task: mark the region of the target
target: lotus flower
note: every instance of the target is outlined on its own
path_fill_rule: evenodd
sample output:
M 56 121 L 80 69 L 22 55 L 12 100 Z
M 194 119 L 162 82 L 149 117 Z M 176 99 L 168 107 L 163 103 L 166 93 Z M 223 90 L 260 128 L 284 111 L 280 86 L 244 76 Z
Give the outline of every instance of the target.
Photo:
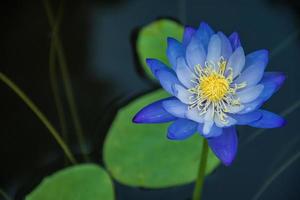
M 190 27 L 185 27 L 183 38 L 181 42 L 171 38 L 167 38 L 167 56 L 171 67 L 167 66 L 159 60 L 150 58 L 146 60 L 147 64 L 164 89 L 171 95 L 169 98 L 159 100 L 145 107 L 139 111 L 133 119 L 134 123 L 163 123 L 173 121 L 168 129 L 167 138 L 174 140 L 182 140 L 187 138 L 197 132 L 207 140 L 210 147 L 217 157 L 226 165 L 230 165 L 236 156 L 238 141 L 236 130 L 236 125 L 246 125 L 259 128 L 274 128 L 284 126 L 285 120 L 281 117 L 260 107 L 278 90 L 285 80 L 284 74 L 279 72 L 264 72 L 268 62 L 268 51 L 263 49 L 245 55 L 244 51 L 239 38 L 239 35 L 235 32 L 228 37 L 222 32 L 215 32 L 207 23 L 201 23 L 198 29 Z

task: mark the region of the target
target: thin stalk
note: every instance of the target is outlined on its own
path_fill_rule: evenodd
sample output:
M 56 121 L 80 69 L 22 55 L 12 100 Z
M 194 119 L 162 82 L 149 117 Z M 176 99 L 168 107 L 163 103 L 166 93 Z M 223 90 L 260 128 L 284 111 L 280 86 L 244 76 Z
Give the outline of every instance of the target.
M 56 73 L 56 58 L 55 53 L 54 40 L 52 39 L 51 42 L 50 46 L 49 59 L 49 74 L 51 85 L 52 90 L 57 111 L 61 129 L 61 132 L 63 137 L 67 144 L 68 138 L 68 133 L 66 123 L 66 116 L 63 107 L 62 100 L 60 97 L 59 92 L 58 81 Z M 61 22 L 63 4 L 62 2 L 59 8 L 59 9 L 57 18 L 55 22 L 55 25 L 52 31 L 52 38 L 53 38 L 57 36 L 56 35 L 59 31 L 59 26 Z
M 198 171 L 198 174 L 195 186 L 194 188 L 193 197 L 192 199 L 195 200 L 201 200 L 202 191 L 203 187 L 203 183 L 204 183 L 206 167 L 208 154 L 208 144 L 206 139 L 203 139 L 203 143 L 202 147 L 201 158 Z
M 3 190 L 0 188 L 0 196 L 2 196 L 4 200 L 12 200 L 12 198 L 10 198 L 8 194 Z
M 68 158 L 69 160 L 72 164 L 76 164 L 77 162 L 67 145 L 66 145 L 58 132 L 50 122 L 47 118 L 33 102 L 18 86 L 5 75 L 1 72 L 0 73 L 0 80 L 2 81 L 17 94 L 17 96 L 23 100 L 23 101 L 32 111 L 45 126 L 49 131 L 62 149 L 65 154 Z
M 87 161 L 88 159 L 84 145 L 86 144 L 85 140 L 83 136 L 83 132 L 76 105 L 73 92 L 70 78 L 66 60 L 64 52 L 60 38 L 57 34 L 53 39 L 56 51 L 58 58 L 60 68 L 67 99 L 72 119 L 79 144 L 79 146 L 83 154 L 85 160 Z M 47 15 L 50 26 L 53 29 L 55 25 L 54 17 L 52 9 L 49 0 L 44 0 L 44 5 Z
M 273 181 L 280 175 L 289 167 L 296 161 L 300 158 L 300 152 L 298 152 L 294 155 L 288 160 L 278 169 L 267 179 L 260 189 L 254 196 L 252 199 L 253 200 L 258 200 L 266 189 L 270 186 Z

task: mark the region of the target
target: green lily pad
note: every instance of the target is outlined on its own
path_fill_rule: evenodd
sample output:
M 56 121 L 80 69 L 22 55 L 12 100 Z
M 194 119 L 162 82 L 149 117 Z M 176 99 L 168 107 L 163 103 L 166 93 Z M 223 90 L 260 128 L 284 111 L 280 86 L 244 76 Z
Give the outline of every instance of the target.
M 168 96 L 164 91 L 160 89 L 139 98 L 129 104 L 119 111 L 110 129 L 105 141 L 104 148 L 104 161 L 107 168 L 115 179 L 121 183 L 126 185 L 153 188 L 160 188 L 174 186 L 189 183 L 196 179 L 200 159 L 202 143 L 202 138 L 199 134 L 195 134 L 191 138 L 181 141 L 172 141 L 167 139 L 166 134 L 167 128 L 169 124 L 135 124 L 131 122 L 134 115 L 143 107 L 152 102 Z M 211 151 L 209 151 L 206 174 L 211 173 L 220 163 Z
M 152 74 L 146 63 L 146 58 L 154 58 L 158 59 L 163 62 L 169 66 L 168 60 L 166 56 L 167 41 L 167 37 L 172 37 L 180 41 L 182 37 L 184 29 L 182 25 L 174 21 L 166 19 L 162 19 L 153 22 L 146 26 L 142 28 L 138 35 L 136 46 L 138 55 L 141 63 L 147 75 L 151 78 L 153 78 Z
M 114 200 L 114 191 L 112 182 L 109 176 L 106 171 L 102 168 L 96 165 L 92 164 L 84 164 L 67 168 L 59 171 L 50 176 L 46 177 L 31 193 L 26 196 L 26 200 Z

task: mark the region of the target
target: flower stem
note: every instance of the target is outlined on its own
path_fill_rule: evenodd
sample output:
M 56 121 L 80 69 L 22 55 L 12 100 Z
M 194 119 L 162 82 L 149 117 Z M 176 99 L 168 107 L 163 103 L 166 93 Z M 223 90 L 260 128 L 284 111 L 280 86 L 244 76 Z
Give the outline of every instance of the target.
M 0 196 L 2 196 L 4 200 L 12 200 L 12 198 L 10 198 L 8 194 L 3 190 L 0 188 Z
M 202 191 L 205 175 L 207 161 L 208 151 L 208 144 L 206 139 L 203 139 L 203 143 L 202 147 L 201 158 L 199 166 L 198 174 L 196 182 L 193 193 L 193 200 L 201 200 L 201 197 Z
M 79 143 L 79 147 L 82 153 L 85 160 L 85 161 L 89 161 L 85 147 L 86 143 L 78 112 L 72 88 L 68 67 L 63 48 L 63 47 L 59 36 L 57 32 L 53 38 L 54 46 L 56 50 L 58 60 L 61 72 L 63 82 L 66 95 L 71 115 L 72 120 L 75 128 L 75 132 Z M 55 28 L 55 20 L 52 8 L 51 7 L 49 0 L 44 0 L 44 5 L 49 23 L 51 28 Z
M 24 92 L 12 81 L 5 75 L 4 74 L 0 72 L 0 80 L 2 81 L 17 94 L 17 96 L 21 98 L 24 102 L 32 111 L 38 118 L 46 127 L 60 146 L 69 160 L 72 164 L 76 164 L 77 162 L 70 150 L 61 137 L 58 132 L 53 126 L 47 118 L 40 110 Z
M 66 117 L 63 106 L 62 100 L 59 93 L 58 79 L 56 73 L 57 75 L 56 66 L 56 53 L 55 49 L 54 40 L 52 39 L 51 41 L 49 53 L 49 75 L 53 94 L 59 121 L 60 123 L 61 132 L 65 142 L 68 143 L 68 132 L 67 128 Z M 60 5 L 56 19 L 55 24 L 52 31 L 52 38 L 56 37 L 56 35 L 59 31 L 59 29 L 61 22 L 63 8 L 62 4 L 63 5 L 62 1 Z

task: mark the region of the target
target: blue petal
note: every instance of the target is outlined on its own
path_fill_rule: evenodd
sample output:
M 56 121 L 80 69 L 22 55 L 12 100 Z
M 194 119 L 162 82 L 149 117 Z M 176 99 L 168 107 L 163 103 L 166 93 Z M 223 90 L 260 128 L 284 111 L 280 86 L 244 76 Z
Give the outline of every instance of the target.
M 162 103 L 163 108 L 172 115 L 176 117 L 183 118 L 185 118 L 185 114 L 187 111 L 188 110 L 188 106 L 179 101 L 180 100 L 174 99 L 176 100 L 167 100 Z
M 186 118 L 194 121 L 200 123 L 204 123 L 204 115 L 199 115 L 199 110 L 196 108 L 190 108 L 192 109 L 188 109 L 185 114 L 185 116 Z
M 286 123 L 286 121 L 280 116 L 274 113 L 264 110 L 259 110 L 262 115 L 262 117 L 258 120 L 249 124 L 250 126 L 258 128 L 276 128 L 284 126 Z
M 259 83 L 264 85 L 264 89 L 260 96 L 264 101 L 268 100 L 282 85 L 284 83 L 285 79 L 286 78 L 284 74 L 279 72 L 265 72 L 261 82 Z
M 184 30 L 183 39 L 182 39 L 184 47 L 185 46 L 187 46 L 189 42 L 190 42 L 192 37 L 196 31 L 193 27 L 187 26 L 186 26 Z
M 235 127 L 231 126 L 233 127 L 225 128 L 224 127 L 223 132 L 220 136 L 212 138 L 207 139 L 209 145 L 211 149 L 215 154 L 222 162 L 224 164 L 227 166 L 231 164 L 234 159 L 236 155 L 238 143 L 238 140 L 236 132 Z
M 241 111 L 237 113 L 239 114 L 244 114 L 254 111 L 258 109 L 264 104 L 266 100 L 263 99 L 265 98 L 260 97 L 255 100 L 249 103 L 242 104 L 244 105 L 244 109 Z
M 261 94 L 264 88 L 264 85 L 262 84 L 258 84 L 258 85 L 250 87 L 248 87 L 236 93 L 237 97 L 238 97 L 240 102 L 243 103 L 248 103 L 253 101 L 258 98 Z
M 268 50 L 262 49 L 263 50 L 258 50 L 247 55 L 246 58 L 246 67 L 253 65 L 258 62 L 262 62 L 264 66 L 262 67 L 265 67 L 266 66 L 268 62 L 269 54 Z
M 167 41 L 167 56 L 171 65 L 175 70 L 176 66 L 176 61 L 179 56 L 183 56 L 184 54 L 184 49 L 181 43 L 175 39 L 173 38 L 168 38 Z
M 227 37 L 223 34 L 225 33 L 219 32 L 218 33 L 218 34 L 221 40 L 222 45 L 220 46 L 222 46 L 221 49 L 222 47 L 221 51 L 221 55 L 225 60 L 229 60 L 228 59 L 232 53 L 232 49 L 231 44 Z
M 253 111 L 255 112 L 251 112 L 244 114 L 235 114 L 229 115 L 237 121 L 236 125 L 246 125 L 252 122 L 259 120 L 262 116 L 261 112 L 257 111 Z
M 133 121 L 135 123 L 163 123 L 175 120 L 176 118 L 165 110 L 162 105 L 162 102 L 166 100 L 175 99 L 173 98 L 165 98 L 167 99 L 163 99 L 150 104 L 142 109 L 134 116 Z
M 241 46 L 241 44 L 240 39 L 238 33 L 234 32 L 229 36 L 229 40 L 230 40 L 233 51 L 239 47 Z
M 190 102 L 191 93 L 185 88 L 183 86 L 176 84 L 172 86 L 173 88 L 173 92 L 174 96 L 176 96 L 181 102 L 185 104 L 189 104 Z
M 262 78 L 264 73 L 265 67 L 266 66 L 264 62 L 258 61 L 252 65 L 247 67 L 242 73 L 239 77 L 238 76 L 234 82 L 238 84 L 241 83 L 245 82 L 247 85 L 247 87 L 256 85 Z
M 189 137 L 195 133 L 197 129 L 197 123 L 187 119 L 177 119 L 176 121 L 169 126 L 167 135 L 168 139 L 175 140 L 181 140 L 185 139 Z
M 172 86 L 175 84 L 181 84 L 178 79 L 175 73 L 173 73 L 173 71 L 162 69 L 156 71 L 155 76 L 159 81 L 162 87 L 168 92 L 172 95 L 174 95 Z
M 264 75 L 260 84 L 264 85 L 264 88 L 259 97 L 250 103 L 244 104 L 245 108 L 245 109 L 238 113 L 242 114 L 250 112 L 259 108 L 277 91 L 285 81 L 285 76 L 283 73 L 277 72 L 266 72 Z
M 194 70 L 195 66 L 198 65 L 204 66 L 204 65 L 206 58 L 206 54 L 205 50 L 200 41 L 198 37 L 194 36 L 191 41 L 188 45 L 186 51 L 186 58 L 188 65 L 191 70 Z
M 155 76 L 155 74 L 157 71 L 162 70 L 172 71 L 169 67 L 160 61 L 156 59 L 148 58 L 147 57 L 146 62 L 154 76 Z
M 261 81 L 261 84 L 264 84 L 265 88 L 266 87 L 270 85 L 273 85 L 274 87 L 274 92 L 275 92 L 281 87 L 284 82 L 286 78 L 285 74 L 281 72 L 265 72 Z
M 220 59 L 221 55 L 221 49 L 222 45 L 220 37 L 219 38 L 218 34 L 214 34 L 211 38 L 208 45 L 207 55 L 206 59 L 208 62 L 216 65 Z
M 204 22 L 202 22 L 199 27 L 197 31 L 196 32 L 197 37 L 199 38 L 202 44 L 205 49 L 206 50 L 207 50 L 209 41 L 211 37 L 214 33 L 213 29 L 206 23 Z
M 183 57 L 179 57 L 177 60 L 177 62 L 176 73 L 179 80 L 182 84 L 188 88 L 189 88 L 193 87 L 194 83 L 192 81 L 194 78 L 194 74 L 187 65 L 185 59 Z
M 203 127 L 204 129 L 204 124 L 202 123 L 201 122 L 198 126 L 198 131 L 200 134 L 201 135 L 206 138 L 208 138 L 217 137 L 221 135 L 223 131 L 223 129 L 218 127 L 214 124 L 211 128 L 209 132 L 210 133 L 204 134 Z
M 240 73 L 243 69 L 245 65 L 245 56 L 244 51 L 242 47 L 238 47 L 233 53 L 230 57 L 227 64 L 227 71 L 231 68 L 232 68 L 233 78 L 240 74 Z

